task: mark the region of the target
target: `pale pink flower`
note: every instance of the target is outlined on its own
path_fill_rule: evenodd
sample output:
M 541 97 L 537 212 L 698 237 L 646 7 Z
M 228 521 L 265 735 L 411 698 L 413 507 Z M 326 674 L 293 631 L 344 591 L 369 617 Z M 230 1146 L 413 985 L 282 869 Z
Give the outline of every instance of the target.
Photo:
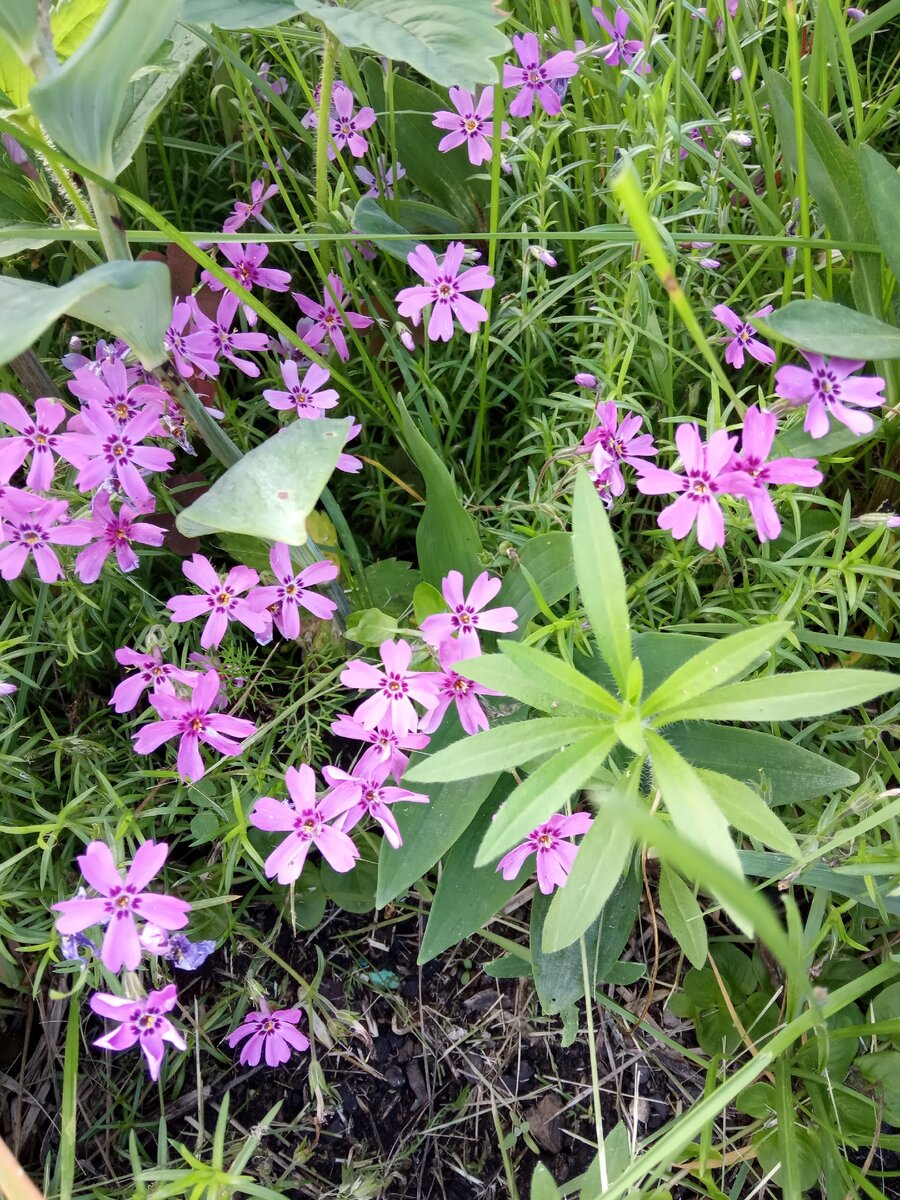
M 362 330 L 372 326 L 372 318 L 347 309 L 344 303 L 344 292 L 342 280 L 333 273 L 328 273 L 322 304 L 302 294 L 293 293 L 293 297 L 304 314 L 312 319 L 313 323 L 309 331 L 309 345 L 316 346 L 325 338 L 331 341 L 342 361 L 348 361 L 350 356 L 344 332 L 347 325 L 356 330 Z
M 354 115 L 354 98 L 349 88 L 342 87 L 333 89 L 332 97 L 333 113 L 329 123 L 331 139 L 328 149 L 328 159 L 334 159 L 337 153 L 346 147 L 355 158 L 363 157 L 368 149 L 368 141 L 361 133 L 373 125 L 376 119 L 375 111 L 369 106 L 360 108 Z
M 83 462 L 74 482 L 81 492 L 91 491 L 110 481 L 118 485 L 124 493 L 140 507 L 146 505 L 152 497 L 142 474 L 168 471 L 175 461 L 173 452 L 163 448 L 143 445 L 146 438 L 155 434 L 159 427 L 159 414 L 147 408 L 120 425 L 105 409 L 88 404 L 79 415 L 89 433 L 78 435 L 81 440 L 78 447 L 79 462 Z
M 362 194 L 367 197 L 378 198 L 383 196 L 389 199 L 393 198 L 398 181 L 406 175 L 406 171 L 399 162 L 388 166 L 385 155 L 379 155 L 376 161 L 376 169 L 374 173 L 361 164 L 354 167 L 354 174 L 368 189 Z
M 150 654 L 143 654 L 128 647 L 115 650 L 115 659 L 120 665 L 135 668 L 136 673 L 123 680 L 116 688 L 109 703 L 117 713 L 131 712 L 147 689 L 175 694 L 171 681 L 175 680 L 190 687 L 200 678 L 199 673 L 186 670 L 163 661 L 161 650 L 157 648 Z
M 439 141 L 438 150 L 445 153 L 465 143 L 470 163 L 477 166 L 489 160 L 492 156 L 493 123 L 491 116 L 493 111 L 494 93 L 493 86 L 483 88 L 477 104 L 471 93 L 462 88 L 452 86 L 449 90 L 449 97 L 456 111 L 442 110 L 435 112 L 432 124 L 441 129 L 450 131 Z M 507 123 L 503 122 L 500 136 L 508 136 L 509 130 Z
M 558 115 L 561 111 L 561 102 L 559 94 L 553 85 L 554 81 L 571 78 L 578 73 L 578 65 L 573 51 L 563 51 L 542 62 L 540 46 L 536 35 L 531 32 L 513 36 L 513 46 L 521 66 L 505 65 L 503 69 L 503 88 L 520 88 L 510 105 L 510 115 L 517 117 L 530 116 L 536 99 L 549 115 Z
M 118 426 L 123 426 L 136 416 L 151 411 L 161 417 L 168 398 L 166 392 L 157 383 L 134 382 L 134 368 L 128 369 L 120 357 L 106 356 L 88 365 L 77 369 L 73 379 L 68 381 L 67 387 L 81 402 L 92 410 L 102 409 Z M 90 429 L 81 414 L 76 414 L 69 422 L 68 429 L 80 433 Z M 150 428 L 148 436 L 159 436 L 163 431 L 159 426 Z M 76 447 L 82 445 L 76 438 L 69 445 Z
M 286 832 L 287 835 L 267 858 L 264 867 L 267 877 L 275 877 L 280 884 L 291 884 L 299 878 L 310 849 L 315 847 L 335 871 L 342 873 L 352 870 L 360 853 L 349 836 L 330 822 L 345 812 L 350 802 L 329 794 L 317 799 L 315 772 L 306 764 L 288 768 L 285 776 L 290 802 L 264 797 L 257 800 L 249 816 L 249 821 L 255 827 L 267 832 Z
M 625 413 L 620 420 L 617 405 L 613 401 L 600 402 L 595 406 L 595 413 L 599 420 L 598 426 L 588 432 L 580 447 L 592 453 L 593 469 L 599 476 L 606 472 L 605 481 L 613 498 L 624 494 L 625 483 L 621 468 L 622 463 L 637 467 L 640 459 L 655 456 L 657 452 L 652 435 L 639 432 L 644 420 L 634 413 Z
M 480 292 L 493 286 L 495 281 L 484 265 L 477 265 L 459 273 L 466 247 L 460 242 L 451 242 L 440 264 L 428 245 L 420 244 L 407 256 L 407 263 L 424 279 L 424 284 L 402 289 L 396 296 L 400 315 L 412 320 L 414 325 L 418 325 L 425 307 L 432 305 L 427 330 L 428 337 L 433 340 L 449 341 L 454 331 L 454 316 L 466 332 L 473 333 L 489 315 L 484 306 L 462 293 L 473 291 Z
M 35 417 L 30 416 L 19 400 L 11 394 L 0 392 L 0 421 L 16 431 L 16 435 L 0 438 L 0 478 L 6 483 L 31 454 L 31 461 L 26 480 L 28 488 L 38 491 L 46 491 L 52 486 L 55 472 L 55 453 L 71 461 L 69 445 L 77 447 L 79 439 L 73 434 L 58 434 L 54 432 L 66 418 L 66 407 L 48 398 L 38 398 L 35 402 Z
M 171 356 L 180 375 L 184 378 L 192 378 L 195 367 L 206 377 L 216 377 L 220 369 L 215 357 L 217 348 L 210 339 L 203 339 L 198 343 L 196 338 L 193 349 L 189 340 L 190 335 L 186 331 L 193 321 L 194 309 L 191 303 L 183 300 L 175 300 L 173 307 L 173 317 L 164 337 L 164 347 Z
M 229 1048 L 235 1048 L 239 1042 L 245 1039 L 239 1058 L 240 1064 L 248 1066 L 257 1066 L 264 1054 L 266 1065 L 276 1067 L 288 1061 L 293 1051 L 303 1052 L 309 1049 L 309 1039 L 296 1028 L 302 1017 L 301 1009 L 292 1009 L 272 1011 L 263 998 L 260 1002 L 260 1011 L 246 1014 L 241 1024 L 227 1037 Z
M 120 1023 L 118 1028 L 93 1041 L 93 1045 L 102 1049 L 123 1050 L 138 1044 L 147 1061 L 150 1078 L 155 1081 L 159 1076 L 166 1043 L 181 1051 L 186 1050 L 187 1044 L 182 1034 L 166 1016 L 176 1005 L 176 985 L 170 984 L 162 989 L 151 991 L 144 999 L 132 999 L 107 993 L 96 993 L 90 997 L 90 1008 L 99 1015 Z
M 403 845 L 400 830 L 389 806 L 396 803 L 429 803 L 429 797 L 421 793 L 414 793 L 403 787 L 385 786 L 385 781 L 390 772 L 390 763 L 382 760 L 374 749 L 365 753 L 350 773 L 331 766 L 325 766 L 321 772 L 332 788 L 331 796 L 335 802 L 346 808 L 338 824 L 345 831 L 349 831 L 366 816 L 372 817 L 381 827 L 389 844 L 395 849 Z
M 339 399 L 339 393 L 333 389 L 323 389 L 324 385 L 330 378 L 330 371 L 315 363 L 311 363 L 300 380 L 297 362 L 289 358 L 280 364 L 281 373 L 286 390 L 264 389 L 263 396 L 272 407 L 279 410 L 294 410 L 298 417 L 314 419 L 322 416 L 325 410 L 335 407 Z
M 630 21 L 628 13 L 622 8 L 617 8 L 612 23 L 598 5 L 591 9 L 594 17 L 612 39 L 611 43 L 602 50 L 601 57 L 606 64 L 612 66 L 630 67 L 638 74 L 646 74 L 650 72 L 650 64 L 643 60 L 636 65 L 634 59 L 645 50 L 644 41 L 637 39 L 630 39 L 626 37 Z
M 433 673 L 409 670 L 412 650 L 408 642 L 388 640 L 382 642 L 379 648 L 383 669 L 359 660 L 348 661 L 339 678 L 344 686 L 366 690 L 374 690 L 374 694 L 362 703 L 353 714 L 354 719 L 373 729 L 385 725 L 401 736 L 417 730 L 419 718 L 412 701 L 416 701 L 427 709 L 435 708 L 438 702 Z
M 86 521 L 68 519 L 68 501 L 46 500 L 8 487 L 0 502 L 0 518 L 2 522 L 2 541 L 0 545 L 0 576 L 5 580 L 16 579 L 21 573 L 30 554 L 33 558 L 39 578 L 45 583 L 57 582 L 64 577 L 64 571 L 52 547 L 56 545 L 82 546 L 92 537 Z
M 396 782 L 400 782 L 409 762 L 409 756 L 402 751 L 425 749 L 431 738 L 420 732 L 401 735 L 395 732 L 389 725 L 383 724 L 373 728 L 368 728 L 348 714 L 341 714 L 331 725 L 332 732 L 339 737 L 361 741 L 369 744 L 371 749 L 366 751 L 365 755 L 373 754 L 382 761 L 388 763 L 390 772 Z
M 241 564 L 233 567 L 223 579 L 214 569 L 209 559 L 196 552 L 190 560 L 182 564 L 183 574 L 204 591 L 202 595 L 178 595 L 169 600 L 167 605 L 173 622 L 180 623 L 209 614 L 199 642 L 204 649 L 221 644 L 231 620 L 237 620 L 256 634 L 264 633 L 268 621 L 241 594 L 256 586 L 259 581 L 258 572 Z
M 472 649 L 470 655 L 477 652 L 479 631 L 512 632 L 517 628 L 518 615 L 514 607 L 508 606 L 492 609 L 485 608 L 501 589 L 502 581 L 498 578 L 491 578 L 487 572 L 482 572 L 474 581 L 468 595 L 464 594 L 464 580 L 461 572 L 452 569 L 442 581 L 442 594 L 451 611 L 431 615 L 422 622 L 419 632 L 430 645 L 438 646 L 447 638 L 458 636 Z
M 879 376 L 850 378 L 865 365 L 864 360 L 853 360 L 836 357 L 828 359 L 816 354 L 801 351 L 811 370 L 793 365 L 782 366 L 775 374 L 775 394 L 790 401 L 793 407 L 808 404 L 803 428 L 815 439 L 825 436 L 829 428 L 829 413 L 858 436 L 871 432 L 875 422 L 868 414 L 857 411 L 853 406 L 872 408 L 883 406 L 885 399 L 880 393 L 885 386 L 885 380 Z
M 99 578 L 103 565 L 110 553 L 114 553 L 120 570 L 125 574 L 134 570 L 139 566 L 138 556 L 132 548 L 132 543 L 160 547 L 165 537 L 165 531 L 161 526 L 138 520 L 140 514 L 124 502 L 114 513 L 109 494 L 100 490 L 94 497 L 91 504 L 91 518 L 81 520 L 82 527 L 89 530 L 94 543 L 82 551 L 76 558 L 75 571 L 82 583 L 92 583 Z
M 496 870 L 501 872 L 505 880 L 515 879 L 527 858 L 532 854 L 536 854 L 536 871 L 539 888 L 544 895 L 549 894 L 557 887 L 565 886 L 578 849 L 568 838 L 584 834 L 592 827 L 593 820 L 587 813 L 576 813 L 570 816 L 557 815 L 531 832 L 526 840 L 505 855 L 498 864 Z
M 776 354 L 767 344 L 758 338 L 751 318 L 744 320 L 735 311 L 724 304 L 713 307 L 712 315 L 734 335 L 728 342 L 725 353 L 725 361 L 737 370 L 744 366 L 745 351 L 758 361 L 766 365 L 772 365 L 776 360 Z M 753 317 L 763 317 L 772 312 L 772 305 L 767 305 L 754 313 Z
M 262 215 L 262 209 L 266 202 L 278 193 L 279 189 L 277 184 L 272 184 L 266 187 L 264 180 L 254 180 L 251 184 L 251 202 L 235 201 L 232 215 L 227 218 L 223 225 L 223 232 L 235 232 L 244 226 L 250 218 L 254 218 L 265 228 L 272 231 L 273 227 Z
M 192 307 L 195 332 L 186 337 L 186 346 L 199 370 L 209 374 L 202 364 L 209 359 L 224 358 L 249 377 L 257 378 L 261 369 L 251 360 L 238 356 L 237 351 L 263 351 L 268 348 L 270 339 L 266 334 L 254 332 L 233 332 L 232 327 L 240 302 L 233 292 L 225 291 L 219 303 L 215 321 L 206 316 L 193 298 L 188 300 Z
M 437 706 L 422 717 L 419 727 L 423 733 L 433 733 L 439 726 L 450 706 L 454 704 L 463 729 L 468 735 L 489 728 L 488 719 L 478 700 L 477 696 L 498 695 L 495 691 L 466 678 L 452 669 L 459 662 L 479 655 L 480 649 L 475 638 L 447 638 L 439 646 L 438 659 L 441 670 L 436 672 L 439 702 Z
M 224 272 L 250 292 L 256 286 L 279 292 L 288 291 L 291 283 L 291 275 L 288 271 L 260 266 L 269 254 L 269 247 L 261 243 L 243 245 L 236 242 L 218 243 L 218 249 L 230 265 L 224 267 Z M 201 273 L 201 279 L 213 292 L 224 290 L 225 284 L 207 271 Z
M 291 561 L 289 546 L 277 542 L 270 550 L 270 564 L 277 581 L 275 585 L 257 586 L 247 598 L 250 605 L 258 610 L 271 612 L 276 626 L 284 638 L 291 640 L 298 638 L 301 630 L 300 608 L 323 620 L 330 620 L 336 609 L 336 602 L 313 590 L 315 585 L 336 579 L 339 573 L 337 565 L 328 558 L 297 571 Z

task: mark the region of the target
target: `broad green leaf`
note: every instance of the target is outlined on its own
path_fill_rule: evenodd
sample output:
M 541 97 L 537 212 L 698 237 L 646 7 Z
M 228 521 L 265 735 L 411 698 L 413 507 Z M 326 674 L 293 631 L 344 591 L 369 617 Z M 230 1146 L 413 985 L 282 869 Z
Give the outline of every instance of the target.
M 444 462 L 419 432 L 399 397 L 397 401 L 401 415 L 401 433 L 408 452 L 424 477 L 426 492 L 425 508 L 417 527 L 416 540 L 420 568 L 426 581 L 439 588 L 444 577 L 452 568 L 461 571 L 468 587 L 481 570 L 479 537 L 475 523 L 463 507 L 457 488 Z
M 736 851 L 730 835 L 727 822 L 717 807 L 715 801 L 696 770 L 671 746 L 657 734 L 648 731 L 647 740 L 651 755 L 655 782 L 676 828 L 682 836 L 700 846 L 717 863 L 739 875 L 741 871 Z
M 739 857 L 745 874 L 755 877 L 776 879 L 790 875 L 793 884 L 811 889 L 820 888 L 855 901 L 874 910 L 881 908 L 895 916 L 900 917 L 900 895 L 894 887 L 892 881 L 881 883 L 872 875 L 860 877 L 846 874 L 839 869 L 817 864 L 807 868 L 796 874 L 796 856 L 764 851 L 740 850 Z
M 625 577 L 615 540 L 606 511 L 585 470 L 581 470 L 576 480 L 573 513 L 573 542 L 575 567 L 581 599 L 591 623 L 593 636 L 620 689 L 624 689 L 632 655 L 630 622 L 626 598 Z
M 618 960 L 631 935 L 639 909 L 642 884 L 636 864 L 620 877 L 598 916 L 584 933 L 584 944 L 588 970 L 588 986 L 593 990 L 621 971 Z M 549 952 L 545 947 L 546 918 L 551 900 L 537 891 L 532 901 L 530 936 L 532 967 L 536 990 L 543 1012 L 550 1014 L 558 1013 L 583 999 L 585 992 L 580 940 L 558 951 Z
M 601 805 L 591 827 L 582 839 L 565 887 L 558 888 L 553 896 L 543 928 L 543 947 L 548 953 L 563 949 L 579 938 L 598 916 L 632 858 L 633 842 L 626 826 L 619 822 L 617 809 L 607 810 Z M 611 791 L 625 803 L 628 797 L 630 779 L 624 776 Z M 640 772 L 635 772 L 631 777 L 636 784 Z
M 0 38 L 0 115 L 22 109 L 27 105 L 29 92 L 35 80 L 33 73 L 25 64 L 16 52 L 11 43 L 7 42 Z
M 677 707 L 655 722 L 661 725 L 677 720 L 758 721 L 774 721 L 804 719 L 828 714 L 869 701 L 900 686 L 897 676 L 884 672 L 852 669 L 803 671 L 763 677 L 709 691 L 703 699 Z
M 79 163 L 106 178 L 116 175 L 113 149 L 116 132 L 132 78 L 149 60 L 162 41 L 171 34 L 181 7 L 181 0 L 156 0 L 136 19 L 132 0 L 112 0 L 88 37 L 57 71 L 50 74 L 31 89 L 30 98 L 34 112 L 56 144 Z
M 477 779 L 434 784 L 416 784 L 415 790 L 429 796 L 429 804 L 397 804 L 393 808 L 404 843 L 396 850 L 385 839 L 381 840 L 376 907 L 381 908 L 403 894 L 427 873 L 464 833 L 495 785 L 499 774 L 499 770 Z M 438 746 L 456 745 L 463 734 L 457 718 L 449 713 L 431 742 Z M 404 773 L 404 782 L 409 781 L 416 765 L 422 761 L 421 754 L 411 756 L 411 769 Z
M 0 37 L 6 38 L 12 45 L 17 55 L 26 62 L 32 57 L 35 48 L 38 26 L 38 0 L 4 0 L 0 9 Z
M 878 244 L 896 279 L 900 282 L 900 175 L 890 162 L 870 146 L 862 145 L 859 149 L 859 168 L 863 190 L 871 219 L 874 226 Z
M 534 1170 L 531 1183 L 530 1200 L 560 1200 L 560 1193 L 550 1172 L 542 1163 L 538 1162 Z
M 442 595 L 433 585 L 422 582 L 417 585 L 413 592 L 413 610 L 417 624 L 421 625 L 429 616 L 447 611 L 447 605 Z
M 444 861 L 439 882 L 431 906 L 417 961 L 423 965 L 448 948 L 457 944 L 486 925 L 514 895 L 521 885 L 517 880 L 506 881 L 494 866 L 474 867 L 477 849 L 499 806 L 506 799 L 515 782 L 508 774 L 498 782 L 475 818 L 452 848 Z
M 246 454 L 223 474 L 206 492 L 176 517 L 177 529 L 188 538 L 223 532 L 244 534 L 293 546 L 303 545 L 307 541 L 306 521 L 334 469 L 343 447 L 350 424 L 349 418 L 334 420 L 325 418 L 315 421 L 299 421 L 292 423 Z
M 344 7 L 325 6 L 308 0 L 295 0 L 299 9 L 312 15 L 323 24 L 346 46 L 369 49 L 378 55 L 407 63 L 427 78 L 446 86 L 460 86 L 472 92 L 476 83 L 497 83 L 497 68 L 492 59 L 509 51 L 509 40 L 497 27 L 505 19 L 492 0 L 348 0 Z
M 693 966 L 699 969 L 706 963 L 708 945 L 703 913 L 693 892 L 678 873 L 663 863 L 660 867 L 658 894 L 663 917 L 670 931 Z
M 291 0 L 184 0 L 183 22 L 205 27 L 214 26 L 222 30 L 265 29 L 299 16 L 298 6 Z
M 784 738 L 757 731 L 698 722 L 667 726 L 666 738 L 693 766 L 720 772 L 768 795 L 772 805 L 797 804 L 853 786 L 859 782 L 858 775 L 822 756 L 798 746 Z
M 711 643 L 677 670 L 643 702 L 642 711 L 647 715 L 658 714 L 729 682 L 749 670 L 767 651 L 787 634 L 791 625 L 786 622 L 774 622 L 769 624 L 743 630 Z
M 501 653 L 480 656 L 457 663 L 454 668 L 460 674 L 495 691 L 501 696 L 508 696 L 540 711 L 557 715 L 573 712 L 583 716 L 586 711 L 583 705 L 573 706 L 561 702 L 555 692 L 547 689 L 542 682 L 522 671 L 507 655 Z
M 144 367 L 151 369 L 167 359 L 162 338 L 171 320 L 171 283 L 168 268 L 159 262 L 111 262 L 92 268 L 59 288 L 8 276 L 0 276 L 0 307 L 4 314 L 2 345 L 0 349 L 0 362 L 4 363 L 24 352 L 50 326 L 65 313 L 97 326 L 128 342 Z
M 817 300 L 795 300 L 763 319 L 754 319 L 761 332 L 811 352 L 826 355 L 833 354 L 838 347 L 842 356 L 867 360 L 900 358 L 900 331 L 876 318 L 835 303 Z
M 663 683 L 675 670 L 709 645 L 709 638 L 688 634 L 647 632 L 635 635 L 633 639 L 633 652 L 640 662 L 642 671 L 644 692 L 649 693 Z M 574 658 L 576 668 L 609 690 L 615 688 L 615 682 L 606 664 L 596 653 L 588 656 L 576 651 Z
M 514 663 L 524 675 L 534 677 L 540 686 L 557 696 L 559 701 L 607 715 L 616 717 L 621 711 L 621 703 L 587 676 L 553 655 L 516 642 L 503 639 L 498 644 L 501 653 Z
M 439 207 L 420 200 L 400 199 L 397 203 L 397 214 L 402 226 L 413 234 L 442 234 L 451 239 L 459 239 L 465 235 L 466 225 L 456 216 Z
M 586 783 L 594 772 L 601 767 L 617 740 L 613 731 L 598 730 L 596 724 L 590 734 L 584 734 L 539 767 L 513 792 L 495 819 L 482 844 L 475 865 L 487 864 L 521 841 L 535 828 L 561 809 L 568 799 Z M 559 722 L 571 730 L 576 725 L 574 721 Z
M 590 720 L 566 720 L 559 718 L 538 718 L 531 720 L 502 725 L 467 737 L 435 753 L 422 757 L 404 773 L 404 781 L 418 784 L 441 781 L 463 781 L 517 767 L 541 755 L 555 753 L 579 738 L 594 735 L 598 727 L 597 722 Z
M 322 888 L 329 898 L 346 911 L 358 914 L 371 913 L 375 903 L 377 868 L 375 862 L 362 857 L 351 872 L 337 872 L 324 859 L 320 866 L 320 873 Z
M 698 774 L 705 784 L 721 812 L 731 826 L 772 848 L 799 858 L 801 851 L 793 835 L 755 790 L 726 775 L 714 771 L 700 770 Z
M 570 595 L 576 587 L 571 534 L 560 531 L 538 536 L 525 543 L 517 552 L 516 565 L 506 575 L 496 604 L 514 606 L 519 614 L 519 625 L 516 632 L 506 636 L 518 640 L 524 637 L 528 624 L 541 609 L 532 589 L 533 582 L 545 604 L 551 606 Z
M 397 633 L 398 623 L 396 618 L 375 608 L 352 612 L 347 620 L 345 635 L 350 641 L 369 646 L 379 646 L 383 641 L 394 637 Z
M 352 230 L 373 243 L 379 248 L 405 263 L 410 253 L 414 251 L 419 239 L 411 236 L 409 231 L 392 219 L 375 199 L 363 196 L 358 202 L 352 215 Z

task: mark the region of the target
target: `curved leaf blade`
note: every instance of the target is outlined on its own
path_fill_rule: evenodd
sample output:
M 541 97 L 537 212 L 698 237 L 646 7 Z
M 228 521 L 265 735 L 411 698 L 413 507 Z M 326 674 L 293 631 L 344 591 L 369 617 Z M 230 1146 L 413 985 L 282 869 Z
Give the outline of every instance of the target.
M 724 774 L 701 769 L 697 772 L 710 792 L 717 806 L 731 826 L 772 848 L 797 858 L 801 855 L 800 848 L 791 832 L 754 789 Z
M 794 300 L 764 319 L 754 319 L 760 332 L 805 350 L 824 355 L 832 355 L 837 345 L 842 355 L 867 361 L 900 358 L 900 331 L 882 321 L 839 304 L 817 300 Z
M 19 58 L 26 62 L 32 57 L 35 49 L 38 27 L 38 6 L 36 0 L 4 0 L 0 14 L 0 34 L 9 40 Z
M 573 511 L 573 544 L 575 568 L 581 599 L 591 623 L 594 639 L 618 686 L 624 692 L 629 665 L 632 657 L 631 633 L 626 594 L 626 582 L 616 543 L 606 511 L 585 471 L 580 471 L 576 481 Z
M 804 719 L 826 715 L 873 699 L 898 688 L 900 681 L 896 675 L 885 672 L 850 669 L 826 670 L 796 672 L 765 677 L 726 686 L 707 693 L 703 700 L 688 703 L 673 709 L 657 722 L 661 725 L 678 720 L 749 721 L 774 721 Z
M 660 869 L 658 894 L 662 914 L 670 931 L 693 966 L 699 969 L 705 964 L 708 946 L 705 924 L 702 911 L 693 892 L 678 873 L 662 862 Z
M 621 710 L 621 703 L 601 686 L 574 668 L 553 655 L 513 641 L 501 640 L 498 644 L 502 654 L 519 668 L 524 675 L 538 678 L 557 699 L 585 709 L 610 716 L 617 716 Z

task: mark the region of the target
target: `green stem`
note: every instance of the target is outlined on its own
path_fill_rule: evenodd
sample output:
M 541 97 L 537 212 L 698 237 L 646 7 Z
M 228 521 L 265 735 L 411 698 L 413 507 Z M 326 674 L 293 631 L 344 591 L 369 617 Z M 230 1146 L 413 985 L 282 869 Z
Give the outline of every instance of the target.
M 329 126 L 336 58 L 340 43 L 330 32 L 326 30 L 323 56 L 317 119 L 315 173 L 316 185 L 316 205 L 319 222 L 326 223 L 329 213 L 328 164 L 328 149 L 330 134 Z M 326 243 L 322 248 L 323 265 L 327 271 L 328 263 L 326 259 L 330 248 Z
M 579 939 L 584 993 L 589 1055 L 593 1096 L 594 1118 L 598 1150 L 598 1163 L 600 1179 L 600 1196 L 606 1195 L 609 1183 L 605 1149 L 605 1143 L 600 1102 L 599 1074 L 593 1016 L 593 991 L 589 975 L 585 940 L 583 936 Z
M 98 231 L 108 260 L 121 260 L 130 261 L 132 257 L 116 197 L 104 188 L 88 179 L 85 184 L 93 211 Z

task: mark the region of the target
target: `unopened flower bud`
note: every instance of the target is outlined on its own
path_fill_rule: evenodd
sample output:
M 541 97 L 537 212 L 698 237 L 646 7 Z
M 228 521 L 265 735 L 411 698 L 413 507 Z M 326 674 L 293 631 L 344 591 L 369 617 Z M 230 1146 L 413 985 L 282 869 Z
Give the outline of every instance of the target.
M 731 80 L 736 83 L 740 82 L 743 78 L 743 72 L 741 68 L 737 66 L 735 66 L 730 73 Z
M 404 327 L 398 333 L 399 339 L 401 343 L 408 352 L 413 352 L 415 348 L 415 343 L 412 335 L 408 328 Z
M 574 382 L 579 386 L 588 389 L 595 389 L 598 385 L 598 380 L 592 373 L 581 372 L 574 375 Z
M 549 251 L 539 246 L 530 246 L 529 249 L 530 254 L 544 265 L 552 268 L 557 266 L 557 260 Z

